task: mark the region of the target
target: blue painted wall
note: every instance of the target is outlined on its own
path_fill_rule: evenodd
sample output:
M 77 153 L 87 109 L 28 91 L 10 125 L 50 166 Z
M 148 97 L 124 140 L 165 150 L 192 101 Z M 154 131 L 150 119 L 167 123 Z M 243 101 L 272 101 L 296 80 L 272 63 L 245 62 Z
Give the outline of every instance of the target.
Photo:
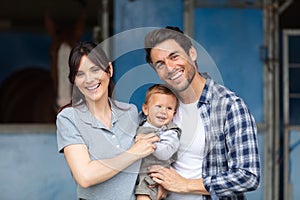
M 75 184 L 66 163 L 63 155 L 57 152 L 56 136 L 54 132 L 38 133 L 2 133 L 0 135 L 0 178 L 2 183 L 0 185 L 0 199 L 15 200 L 22 200 L 26 199 L 39 200 L 51 200 L 76 199 L 76 191 Z
M 0 48 L 0 83 L 12 73 L 16 71 L 24 68 L 29 66 L 33 66 L 45 69 L 50 70 L 50 56 L 49 51 L 51 39 L 47 34 L 36 34 L 24 32 L 0 32 L 0 43 L 2 48 Z
M 299 191 L 300 185 L 299 174 L 300 158 L 299 160 L 300 150 L 300 131 L 291 131 L 290 134 L 290 177 L 289 176 L 292 189 L 292 195 L 291 193 L 292 199 L 299 199 L 300 195 L 300 189 Z
M 168 25 L 177 26 L 181 28 L 183 27 L 183 20 L 182 16 L 183 10 L 182 0 L 172 0 L 171 5 L 169 0 L 153 0 L 149 1 L 143 0 L 136 1 L 116 0 L 115 5 L 114 34 L 135 29 L 149 27 L 164 27 Z M 120 79 L 126 83 L 126 87 L 124 87 L 124 84 L 116 85 L 116 97 L 118 100 L 135 103 L 140 110 L 143 102 L 146 89 L 152 84 L 160 81 L 152 69 L 145 63 L 145 55 L 143 47 L 143 36 L 141 36 L 129 41 L 124 39 L 121 43 L 116 44 L 114 47 L 117 51 L 121 46 L 126 48 L 131 45 L 136 45 L 136 48 L 132 51 L 126 51 L 126 53 L 114 60 L 115 73 L 114 78 L 116 84 Z M 127 97 L 125 90 L 127 88 L 134 88 L 137 84 L 139 82 L 138 88 L 132 92 L 131 97 Z M 144 80 L 136 80 L 139 78 L 143 78 L 143 76 L 148 78 Z
M 263 43 L 263 39 L 262 10 L 254 9 L 195 9 L 195 38 L 207 51 L 215 62 L 222 76 L 225 86 L 231 89 L 244 99 L 247 104 L 254 115 L 255 119 L 259 122 L 263 122 L 263 64 L 260 58 L 260 48 Z

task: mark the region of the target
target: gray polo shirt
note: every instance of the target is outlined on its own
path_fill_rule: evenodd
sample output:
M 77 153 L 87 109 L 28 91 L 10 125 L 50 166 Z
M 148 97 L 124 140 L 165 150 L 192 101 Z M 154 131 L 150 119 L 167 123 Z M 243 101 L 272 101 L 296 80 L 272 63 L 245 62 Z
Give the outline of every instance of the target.
M 114 101 L 115 105 L 111 102 L 112 112 L 112 121 L 111 128 L 107 129 L 104 125 L 91 114 L 85 105 L 74 107 L 65 108 L 58 114 L 56 123 L 57 127 L 57 140 L 59 152 L 63 152 L 64 147 L 73 144 L 85 144 L 87 147 L 92 160 L 98 160 L 111 158 L 129 149 L 134 143 L 134 138 L 138 124 L 138 115 L 137 108 L 133 105 Z M 134 190 L 136 180 L 140 165 L 140 161 L 133 164 L 107 181 L 90 187 L 85 189 L 78 185 L 77 188 L 78 197 L 89 199 L 103 199 L 126 200 L 135 199 Z M 119 109 L 123 108 L 127 110 Z

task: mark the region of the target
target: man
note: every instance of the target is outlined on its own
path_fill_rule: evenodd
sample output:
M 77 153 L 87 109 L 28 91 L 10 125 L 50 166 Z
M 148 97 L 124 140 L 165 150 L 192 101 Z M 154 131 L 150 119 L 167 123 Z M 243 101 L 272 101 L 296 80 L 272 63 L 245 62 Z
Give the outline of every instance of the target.
M 197 58 L 197 53 L 189 38 L 182 33 L 178 28 L 172 27 L 168 27 L 156 30 L 147 34 L 145 41 L 146 60 L 153 68 L 161 79 L 176 93 L 180 101 L 176 122 L 182 128 L 182 133 L 178 155 L 178 159 L 172 168 L 169 169 L 158 166 L 152 166 L 150 170 L 150 175 L 155 181 L 169 191 L 168 199 L 185 199 L 189 200 L 196 199 L 245 199 L 244 192 L 255 190 L 259 186 L 260 174 L 260 164 L 257 140 L 257 134 L 255 121 L 249 110 L 242 99 L 226 88 L 216 83 L 209 76 L 198 73 L 196 60 Z

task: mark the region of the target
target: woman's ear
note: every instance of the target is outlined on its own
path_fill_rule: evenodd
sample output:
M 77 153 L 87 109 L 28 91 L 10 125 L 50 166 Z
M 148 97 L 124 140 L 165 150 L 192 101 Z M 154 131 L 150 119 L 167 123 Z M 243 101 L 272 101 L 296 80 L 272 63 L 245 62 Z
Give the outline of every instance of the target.
M 189 51 L 189 54 L 193 62 L 195 62 L 197 59 L 197 51 L 196 50 L 192 45 Z
M 110 77 L 114 76 L 113 75 L 113 67 L 112 62 L 109 62 L 109 69 Z

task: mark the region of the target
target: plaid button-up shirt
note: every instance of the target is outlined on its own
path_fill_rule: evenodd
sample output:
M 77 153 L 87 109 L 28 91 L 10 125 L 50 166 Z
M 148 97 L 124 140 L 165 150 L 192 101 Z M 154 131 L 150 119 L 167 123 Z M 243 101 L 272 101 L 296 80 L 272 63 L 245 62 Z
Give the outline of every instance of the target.
M 198 103 L 198 107 L 201 111 L 201 118 L 203 119 L 205 131 L 205 155 L 202 168 L 202 176 L 205 187 L 211 194 L 210 196 L 204 196 L 204 199 L 245 199 L 244 192 L 255 190 L 259 186 L 260 176 L 260 161 L 258 149 L 257 134 L 255 121 L 249 110 L 242 99 L 232 92 L 223 86 L 216 83 L 211 79 L 207 78 L 206 83 Z

